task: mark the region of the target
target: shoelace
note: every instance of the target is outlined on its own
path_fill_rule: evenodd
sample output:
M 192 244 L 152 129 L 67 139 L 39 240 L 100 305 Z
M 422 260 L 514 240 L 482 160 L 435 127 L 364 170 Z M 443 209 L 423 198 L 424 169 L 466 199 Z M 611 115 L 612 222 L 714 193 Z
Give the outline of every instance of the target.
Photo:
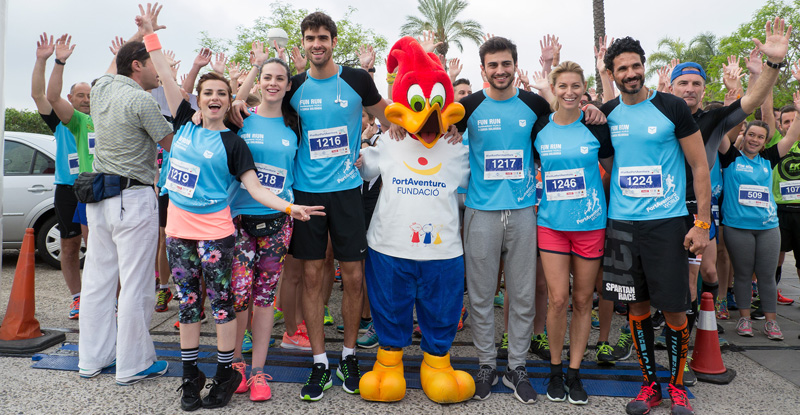
M 232 363 L 232 368 L 237 371 L 243 374 L 246 367 L 246 363 L 242 362 L 236 362 Z
M 628 333 L 621 333 L 618 340 L 618 345 L 626 348 L 630 345 L 632 344 L 632 335 Z
M 502 337 L 500 348 L 503 349 L 508 349 L 508 335 L 506 334 L 504 334 L 503 339 Z
M 613 348 L 610 344 L 604 343 L 597 346 L 598 352 L 606 354 L 611 354 L 613 350 Z
M 165 303 L 168 296 L 167 291 L 165 290 L 159 290 L 158 294 L 157 295 L 157 302 L 160 303 Z
M 649 401 L 651 397 L 653 397 L 658 392 L 651 386 L 643 385 L 639 393 L 635 399 L 637 401 Z
M 773 333 L 780 332 L 780 329 L 776 321 L 767 321 L 765 325 L 765 328 L 767 332 Z
M 537 335 L 535 339 L 535 343 L 536 342 L 538 347 L 540 348 L 547 349 L 549 348 L 549 342 L 546 335 Z
M 584 389 L 582 383 L 578 377 L 572 378 L 572 382 L 568 382 L 570 391 L 576 391 L 576 392 L 580 391 L 584 391 Z
M 250 386 L 254 384 L 257 385 L 266 385 L 267 381 L 271 381 L 274 379 L 269 375 L 262 372 L 255 375 L 254 375 L 247 381 L 247 385 Z
M 356 377 L 360 377 L 360 369 L 356 358 L 351 359 L 349 355 L 348 357 L 341 362 L 340 367 L 345 377 L 350 377 L 352 373 L 352 375 Z
M 306 339 L 310 339 L 309 338 L 307 333 L 302 331 L 299 329 L 295 332 L 295 336 L 300 336 Z
M 526 370 L 522 367 L 521 366 L 515 369 L 514 368 L 514 372 L 517 376 L 517 380 L 516 384 L 519 384 L 525 381 L 528 381 L 528 374 Z
M 673 405 L 676 405 L 685 407 L 689 406 L 688 399 L 687 395 L 685 390 L 675 387 L 672 384 L 668 385 L 668 389 Z
M 479 371 L 476 375 L 478 382 L 486 383 L 490 383 L 493 379 L 493 374 L 494 370 L 488 366 L 482 366 Z
M 320 366 L 314 365 L 312 372 L 307 380 L 306 385 L 318 385 L 323 386 L 327 381 L 327 372 L 324 367 Z

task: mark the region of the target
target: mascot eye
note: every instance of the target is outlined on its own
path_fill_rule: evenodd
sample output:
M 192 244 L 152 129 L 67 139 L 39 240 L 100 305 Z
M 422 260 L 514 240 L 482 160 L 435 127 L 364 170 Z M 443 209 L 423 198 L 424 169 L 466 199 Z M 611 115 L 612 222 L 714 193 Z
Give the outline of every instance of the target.
M 430 105 L 432 106 L 437 103 L 439 104 L 439 109 L 443 108 L 445 101 L 446 92 L 444 87 L 441 83 L 437 83 L 431 88 L 430 101 Z
M 418 112 L 422 111 L 425 107 L 425 99 L 423 95 L 422 88 L 417 84 L 409 86 L 407 98 L 409 106 L 413 111 Z

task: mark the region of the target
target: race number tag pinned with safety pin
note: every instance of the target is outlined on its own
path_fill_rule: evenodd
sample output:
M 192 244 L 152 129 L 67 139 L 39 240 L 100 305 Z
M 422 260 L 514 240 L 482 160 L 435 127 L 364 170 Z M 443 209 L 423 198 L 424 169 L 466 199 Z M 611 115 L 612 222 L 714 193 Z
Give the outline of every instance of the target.
M 88 150 L 89 154 L 95 154 L 96 135 L 97 134 L 93 132 L 89 132 L 88 134 L 87 132 Z
M 79 161 L 78 154 L 76 153 L 70 153 L 69 155 L 68 153 L 68 158 L 69 174 L 73 175 L 75 174 L 79 174 L 80 172 L 79 165 Z
M 766 186 L 746 185 L 739 185 L 739 203 L 742 205 L 763 208 L 768 208 L 770 204 L 769 190 Z
M 484 151 L 485 168 L 484 173 L 484 180 L 498 180 L 521 179 L 524 177 L 522 168 L 523 162 L 523 150 L 494 150 L 494 151 Z
M 800 199 L 800 180 L 793 180 L 793 181 L 780 182 L 780 193 L 783 201 L 791 201 Z
M 562 170 L 547 172 L 545 174 L 545 189 L 548 201 L 578 199 L 586 197 L 586 193 L 584 171 L 583 167 L 576 169 Z
M 192 197 L 196 187 L 200 171 L 199 167 L 183 161 L 175 159 L 170 159 L 170 168 L 167 177 L 165 187 L 169 190 L 190 198 Z
M 277 195 L 283 191 L 287 170 L 261 163 L 255 163 L 258 178 L 261 185 Z M 239 186 L 244 190 L 244 183 Z
M 635 166 L 633 167 L 623 167 L 619 168 L 619 185 L 624 196 L 635 197 L 663 197 L 662 172 L 661 166 Z
M 349 142 L 348 140 L 347 125 L 338 127 L 315 130 L 309 130 L 308 136 L 311 160 L 336 157 L 350 154 Z

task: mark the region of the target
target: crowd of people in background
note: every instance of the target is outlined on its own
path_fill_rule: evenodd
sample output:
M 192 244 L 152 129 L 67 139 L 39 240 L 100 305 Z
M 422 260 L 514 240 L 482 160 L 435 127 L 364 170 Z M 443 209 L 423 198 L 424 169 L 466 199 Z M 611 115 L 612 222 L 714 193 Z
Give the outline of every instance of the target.
M 327 303 L 335 280 L 342 282 L 342 351 L 335 373 L 347 393 L 358 394 L 361 371 L 355 349 L 381 345 L 371 321 L 364 266 L 367 234 L 382 185 L 380 177 L 361 180 L 359 149 L 406 134 L 384 116 L 388 103 L 374 84 L 376 53 L 370 45 L 360 49 L 360 69 L 337 65 L 331 57 L 338 41 L 336 23 L 322 12 L 311 13 L 301 23 L 302 48 L 293 47 L 290 66 L 285 48 L 253 41 L 248 70 L 203 47 L 179 83 L 179 60 L 158 41 L 160 5 L 140 6 L 136 32 L 129 40 L 113 39 L 111 64 L 103 76 L 72 85 L 64 99 L 63 75 L 75 46 L 70 35 L 39 37 L 32 80 L 32 98 L 57 140 L 55 204 L 61 236 L 63 276 L 74 301 L 68 317 L 80 321 L 80 377 L 91 378 L 114 365 L 120 386 L 164 375 L 169 364 L 157 359 L 149 330 L 152 312 L 167 312 L 174 296 L 178 301 L 182 364 L 181 407 L 187 411 L 225 406 L 235 393 L 248 393 L 254 402 L 272 398 L 265 368 L 275 323 L 286 325 L 280 347 L 311 352 L 314 361 L 299 398 L 317 402 L 332 385 L 323 326 L 335 323 Z M 776 314 L 778 304 L 791 304 L 778 287 L 785 252 L 800 250 L 800 178 L 795 161 L 800 155 L 799 90 L 791 102 L 774 102 L 773 89 L 785 62 L 791 28 L 775 17 L 744 61 L 749 81 L 744 89 L 739 57 L 731 56 L 721 75 L 727 91 L 724 102 L 704 101 L 708 70 L 695 62 L 674 62 L 660 69 L 657 88 L 645 86 L 645 52 L 635 38 L 601 39 L 594 47 L 602 94 L 588 87 L 584 68 L 562 57 L 557 37 L 549 35 L 542 40 L 542 72 L 519 69 L 515 42 L 488 34 L 480 48 L 482 88 L 462 77 L 459 58 L 443 62 L 466 114 L 449 136 L 469 148 L 469 186 L 459 190 L 467 304 L 462 308 L 458 331 L 469 317 L 479 370 L 475 374 L 475 399 L 487 399 L 500 378 L 523 404 L 537 401 L 525 364 L 528 351 L 551 364 L 546 398 L 580 405 L 590 402 L 579 375 L 591 329 L 600 329 L 593 359 L 606 366 L 637 353 L 644 379 L 639 395 L 625 406 L 628 414 L 646 414 L 663 399 L 656 375 L 654 345 L 667 346 L 670 373 L 668 389 L 673 414 L 694 414 L 685 389 L 697 381 L 686 360 L 701 293 L 714 295 L 717 319 L 726 320 L 738 309 L 737 335 L 755 336 L 753 320 L 764 320 L 763 336 L 783 341 Z M 218 367 L 205 396 L 206 375 L 196 366 L 206 301 L 216 327 Z M 79 175 L 95 172 L 114 182 L 117 196 L 80 204 L 73 189 Z M 613 313 L 629 316 L 614 345 L 610 340 Z M 409 230 L 418 244 L 428 244 L 435 233 L 423 227 Z M 496 339 L 494 307 L 505 308 L 503 336 Z M 87 244 L 86 265 L 81 278 L 78 255 L 82 238 Z M 438 45 L 432 33 L 418 40 L 428 53 Z M 561 358 L 568 326 L 570 349 L 566 372 Z M 54 67 L 46 83 L 46 64 L 54 55 Z M 792 72 L 800 82 L 800 61 Z M 497 357 L 509 363 L 498 371 Z M 387 76 L 391 97 L 393 75 Z

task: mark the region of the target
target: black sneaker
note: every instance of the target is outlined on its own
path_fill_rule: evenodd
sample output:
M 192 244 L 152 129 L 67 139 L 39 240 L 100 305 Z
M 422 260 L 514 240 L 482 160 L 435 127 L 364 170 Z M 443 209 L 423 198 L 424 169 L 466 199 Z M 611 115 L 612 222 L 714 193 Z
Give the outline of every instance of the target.
M 475 377 L 475 394 L 473 399 L 484 400 L 488 398 L 491 394 L 491 388 L 498 383 L 499 378 L 496 369 L 488 365 L 481 365 L 479 370 Z
M 752 311 L 751 314 L 751 318 L 757 320 L 764 320 L 765 316 L 762 309 L 759 303 L 759 307 Z
M 612 366 L 616 364 L 616 359 L 613 354 L 614 348 L 606 341 L 598 342 L 596 346 L 596 361 L 598 365 L 605 366 Z
M 336 372 L 337 377 L 343 382 L 342 386 L 345 392 L 352 394 L 359 394 L 360 373 L 359 362 L 356 356 L 352 354 L 340 362 Z
M 568 393 L 568 402 L 575 405 L 584 405 L 588 403 L 588 395 L 583 386 L 581 381 L 579 377 L 572 378 L 567 378 L 564 387 Z
M 234 369 L 231 377 L 225 381 L 221 382 L 215 377 L 210 384 L 205 387 L 209 389 L 208 395 L 202 399 L 202 406 L 205 408 L 218 408 L 226 406 L 229 402 L 242 380 L 242 375 Z
M 618 315 L 622 315 L 627 316 L 628 312 L 628 308 L 626 303 L 615 301 L 614 304 L 614 312 Z
M 621 328 L 617 344 L 613 347 L 613 351 L 612 353 L 616 361 L 622 361 L 627 359 L 631 356 L 633 348 L 633 342 L 632 335 L 628 326 L 624 324 Z
M 329 389 L 332 385 L 330 370 L 325 368 L 325 365 L 321 363 L 317 363 L 312 366 L 312 370 L 307 381 L 301 390 L 300 396 L 302 400 L 311 401 L 318 401 L 324 396 L 324 391 Z
M 503 377 L 503 384 L 514 391 L 514 396 L 521 402 L 527 404 L 535 403 L 537 398 L 537 394 L 530 382 L 527 371 L 524 366 L 518 366 L 512 371 L 507 371 Z
M 198 371 L 198 376 L 193 379 L 183 378 L 183 384 L 175 391 L 181 391 L 181 409 L 185 411 L 193 411 L 200 408 L 202 405 L 202 401 L 200 396 L 200 392 L 205 386 L 206 377 L 202 371 Z
M 665 323 L 665 318 L 663 314 L 660 310 L 656 310 L 656 312 L 652 315 L 651 319 L 652 323 L 654 329 L 660 329 L 664 327 Z
M 529 351 L 537 356 L 541 359 L 546 361 L 550 361 L 550 352 L 549 343 L 546 334 L 542 333 L 544 334 L 533 335 L 531 341 Z
M 547 391 L 547 397 L 550 401 L 557 402 L 561 402 L 565 401 L 567 397 L 567 393 L 564 384 L 564 377 L 563 373 L 550 373 L 549 377 L 549 381 Z

